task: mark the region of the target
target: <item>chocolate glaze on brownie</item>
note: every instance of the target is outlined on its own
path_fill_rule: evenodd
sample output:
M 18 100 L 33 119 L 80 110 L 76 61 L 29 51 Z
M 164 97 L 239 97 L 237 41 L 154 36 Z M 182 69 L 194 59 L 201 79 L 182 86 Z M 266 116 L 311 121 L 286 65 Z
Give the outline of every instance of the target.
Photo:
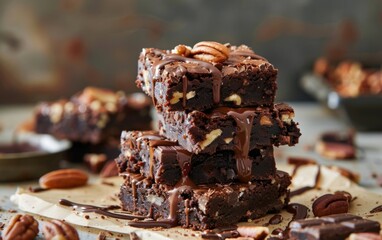
M 206 154 L 193 154 L 178 145 L 174 142 L 167 140 L 154 131 L 139 132 L 137 131 L 123 132 L 121 136 L 121 144 L 122 154 L 116 159 L 120 172 L 140 173 L 145 176 L 155 180 L 155 182 L 174 186 L 186 173 L 196 185 L 212 183 L 220 183 L 237 182 L 240 178 L 240 170 L 237 169 L 237 160 L 234 151 L 226 150 L 218 152 L 212 155 Z M 258 149 L 254 149 L 248 153 L 249 169 L 249 175 L 247 181 L 273 178 L 276 171 L 275 162 L 273 155 L 273 146 Z
M 167 109 L 171 111 L 188 110 L 204 110 L 220 106 L 236 107 L 257 106 L 272 106 L 274 100 L 277 87 L 276 83 L 277 71 L 266 59 L 254 53 L 251 49 L 243 45 L 238 47 L 234 46 L 228 46 L 230 50 L 229 57 L 227 60 L 221 63 L 212 63 L 199 60 L 190 57 L 186 57 L 162 50 L 150 48 L 143 49 L 140 55 L 138 63 L 138 70 L 137 85 L 152 98 L 157 109 Z
M 230 225 L 242 220 L 258 218 L 269 212 L 277 212 L 283 208 L 288 202 L 288 192 L 287 188 L 290 183 L 290 178 L 288 174 L 280 171 L 278 171 L 273 180 L 259 181 L 254 181 L 250 183 L 246 183 L 222 185 L 203 185 L 190 187 L 189 183 L 174 187 L 153 183 L 148 179 L 141 176 L 131 174 L 127 176 L 125 184 L 121 186 L 121 191 L 119 197 L 122 203 L 122 208 L 132 213 L 144 216 L 150 216 L 154 221 L 150 220 L 146 221 L 130 222 L 129 225 L 136 227 L 170 227 L 178 225 L 185 227 L 197 229 L 208 229 Z
M 248 165 L 245 159 L 246 152 L 256 148 L 274 145 L 276 146 L 283 145 L 293 146 L 297 143 L 300 135 L 298 124 L 293 121 L 294 113 L 293 109 L 285 104 L 276 104 L 274 108 L 223 108 L 217 108 L 207 112 L 193 111 L 189 113 L 182 111 L 175 111 L 171 112 L 167 111 L 158 113 L 160 134 L 174 141 L 178 141 L 179 145 L 191 152 L 196 153 L 206 153 L 211 154 L 221 150 L 235 150 L 237 158 L 241 159 L 244 165 Z

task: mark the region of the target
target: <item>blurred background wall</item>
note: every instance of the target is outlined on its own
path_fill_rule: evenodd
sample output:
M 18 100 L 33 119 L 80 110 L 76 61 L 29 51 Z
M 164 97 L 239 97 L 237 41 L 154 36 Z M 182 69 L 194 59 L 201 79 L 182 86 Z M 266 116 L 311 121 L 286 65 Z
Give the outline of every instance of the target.
M 170 49 L 181 43 L 192 46 L 197 42 L 203 40 L 212 40 L 225 43 L 249 45 L 256 52 L 267 57 L 279 70 L 279 83 L 278 100 L 297 101 L 310 99 L 299 86 L 300 75 L 310 70 L 312 64 L 317 57 L 324 56 L 334 59 L 343 59 L 348 58 L 382 62 L 382 0 L 343 0 L 339 1 L 325 0 L 276 0 L 272 1 L 248 0 L 227 1 L 217 0 L 204 1 L 200 0 L 122 0 L 118 1 L 84 0 L 62 0 L 52 1 L 30 0 L 1 0 L 0 5 L 0 104 L 23 103 L 33 103 L 43 100 L 53 100 L 71 95 L 88 85 L 119 89 L 129 92 L 139 91 L 135 86 L 135 81 L 138 54 L 143 47 L 154 47 Z

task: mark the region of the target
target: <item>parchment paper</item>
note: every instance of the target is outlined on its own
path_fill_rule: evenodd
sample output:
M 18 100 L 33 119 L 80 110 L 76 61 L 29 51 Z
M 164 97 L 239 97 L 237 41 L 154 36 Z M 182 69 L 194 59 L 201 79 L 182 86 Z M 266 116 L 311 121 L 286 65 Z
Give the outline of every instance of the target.
M 101 206 L 118 205 L 119 203 L 117 196 L 123 178 L 115 177 L 104 180 L 98 180 L 94 183 L 80 188 L 65 190 L 50 190 L 37 193 L 33 193 L 26 189 L 20 188 L 10 199 L 17 205 L 20 210 L 42 216 L 66 221 L 73 224 L 83 226 L 121 233 L 129 233 L 134 232 L 142 239 L 200 239 L 200 232 L 178 227 L 169 229 L 141 229 L 128 226 L 128 220 L 113 219 L 107 217 L 103 218 L 99 215 L 92 213 L 81 213 L 74 211 L 69 207 L 62 206 L 58 204 L 59 199 L 64 198 L 79 203 Z M 298 196 L 292 198 L 290 203 L 302 203 L 310 208 L 314 199 L 326 193 L 332 193 L 338 190 L 350 192 L 355 200 L 351 202 L 350 213 L 356 214 L 364 217 L 382 222 L 382 213 L 370 214 L 370 210 L 377 206 L 382 204 L 382 195 L 367 191 L 336 172 L 325 167 L 321 167 L 321 176 L 319 184 L 320 190 L 315 189 Z M 313 184 L 318 167 L 314 165 L 309 165 L 300 167 L 292 181 L 291 190 Z M 284 210 L 281 214 L 283 216 L 283 220 L 280 224 L 268 226 L 271 232 L 275 228 L 284 228 L 293 216 Z M 274 214 L 269 215 L 243 224 L 262 225 L 267 223 Z M 292 170 L 292 165 L 283 165 L 279 164 L 278 168 L 290 173 Z M 314 217 L 310 211 L 310 217 Z M 108 184 L 102 183 L 102 181 L 107 182 Z M 88 214 L 88 218 L 84 217 Z

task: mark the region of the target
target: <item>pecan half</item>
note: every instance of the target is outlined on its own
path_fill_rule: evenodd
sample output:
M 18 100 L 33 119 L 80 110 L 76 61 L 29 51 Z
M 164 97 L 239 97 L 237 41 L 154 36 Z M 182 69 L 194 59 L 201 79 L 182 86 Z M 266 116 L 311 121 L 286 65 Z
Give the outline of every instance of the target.
M 50 189 L 55 188 L 61 189 L 68 188 L 72 188 L 82 186 L 86 184 L 88 179 L 88 175 L 84 172 L 80 170 L 76 169 L 60 169 L 62 170 L 58 170 L 50 172 L 44 175 L 39 179 L 39 183 L 42 188 Z
M 109 161 L 108 161 L 102 169 L 100 173 L 100 175 L 102 178 L 106 178 L 116 176 L 118 176 L 118 167 L 115 161 L 113 160 Z
M 55 239 L 64 240 L 79 240 L 79 237 L 77 232 L 75 228 L 68 224 L 63 221 L 57 220 L 50 220 L 52 221 L 45 222 L 42 229 L 43 233 L 44 236 L 46 240 L 51 240 Z
M 225 61 L 228 57 L 229 53 L 229 49 L 224 45 L 216 42 L 207 41 L 203 41 L 194 45 L 193 50 L 192 48 L 191 53 L 195 59 L 198 59 L 204 61 L 211 62 L 215 62 L 217 63 Z
M 335 194 L 326 194 L 318 198 L 314 201 L 312 206 L 312 210 L 315 216 L 320 217 L 334 214 L 347 213 L 349 209 L 349 202 L 348 197 L 343 194 L 337 194 L 339 193 Z
M 24 215 L 18 214 L 13 217 L 12 217 L 7 226 L 4 230 L 3 233 L 3 240 L 30 240 L 34 239 L 37 235 L 39 231 L 38 226 L 38 222 L 30 215 Z

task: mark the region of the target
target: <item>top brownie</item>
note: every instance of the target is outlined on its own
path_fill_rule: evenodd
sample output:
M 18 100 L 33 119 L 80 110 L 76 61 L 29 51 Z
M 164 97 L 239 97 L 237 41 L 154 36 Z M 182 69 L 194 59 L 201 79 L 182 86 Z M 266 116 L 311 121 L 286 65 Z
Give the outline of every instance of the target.
M 138 70 L 137 85 L 151 97 L 157 109 L 170 111 L 195 110 L 201 111 L 219 106 L 234 107 L 244 107 L 271 106 L 274 102 L 277 86 L 276 82 L 278 70 L 264 58 L 256 54 L 248 47 L 244 45 L 238 46 L 223 45 L 215 42 L 199 42 L 192 49 L 183 45 L 179 45 L 172 50 L 162 50 L 150 48 L 143 49 L 140 55 L 138 63 Z

